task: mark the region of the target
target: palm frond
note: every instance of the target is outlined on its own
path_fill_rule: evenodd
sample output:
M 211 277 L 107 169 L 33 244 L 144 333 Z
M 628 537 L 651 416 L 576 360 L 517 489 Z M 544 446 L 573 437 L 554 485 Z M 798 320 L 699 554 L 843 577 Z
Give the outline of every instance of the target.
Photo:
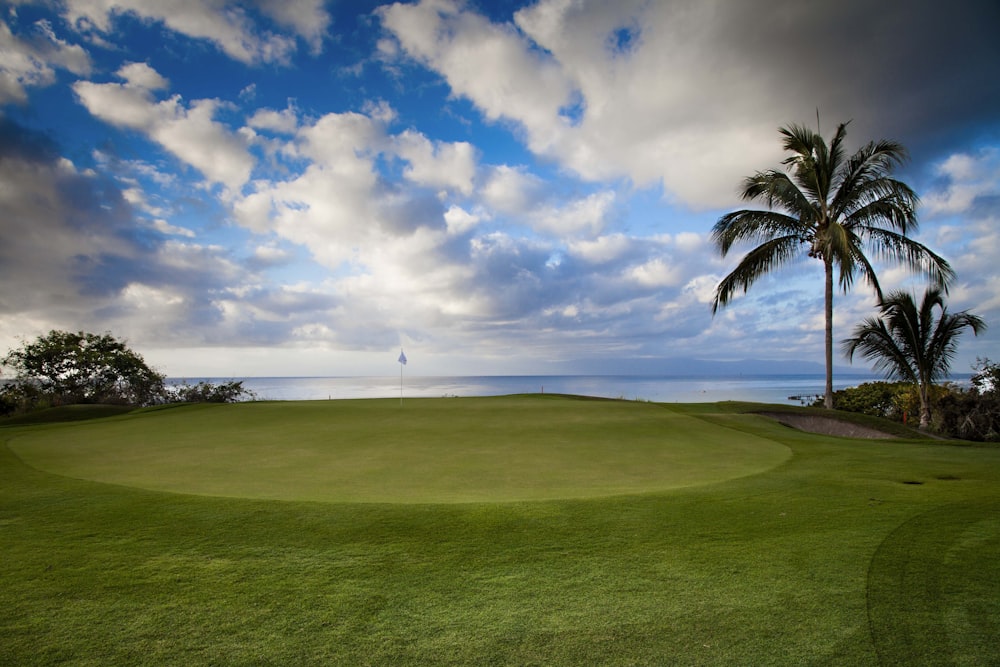
M 768 240 L 747 253 L 739 263 L 717 286 L 712 311 L 714 315 L 719 308 L 727 305 L 738 291 L 744 293 L 759 278 L 778 266 L 785 264 L 799 254 L 802 239 L 797 235 L 788 235 Z
M 831 199 L 831 192 L 837 187 L 837 183 L 843 180 L 844 149 L 843 145 L 846 137 L 846 129 L 848 123 L 840 123 L 828 148 L 824 145 L 823 159 L 817 164 L 817 179 L 820 184 L 821 198 L 824 203 L 829 203 Z
M 784 137 L 783 148 L 793 154 L 781 162 L 791 169 L 793 179 L 796 185 L 815 205 L 826 201 L 823 174 L 826 169 L 829 151 L 822 137 L 805 126 L 793 124 L 778 130 Z
M 916 212 L 919 202 L 919 198 L 914 191 L 901 182 L 890 178 L 883 178 L 861 183 L 851 192 L 838 195 L 831 209 L 833 215 L 844 220 L 845 224 L 853 226 L 858 225 L 881 226 L 906 234 L 916 231 L 918 227 Z
M 869 317 L 856 327 L 851 337 L 842 341 L 841 348 L 846 357 L 852 361 L 855 354 L 860 352 L 861 356 L 873 364 L 873 368 L 887 379 L 917 382 L 917 379 L 908 361 L 908 357 L 900 347 L 893 333 L 881 318 Z
M 794 236 L 800 239 L 808 238 L 808 229 L 796 218 L 779 212 L 749 209 L 731 212 L 722 217 L 712 229 L 711 239 L 724 258 L 734 244 L 746 242 L 757 243 L 771 240 L 777 237 Z
M 863 245 L 851 229 L 847 228 L 850 238 L 849 245 L 853 260 L 849 273 L 844 265 L 839 266 L 840 271 L 839 284 L 844 292 L 848 292 L 853 285 L 855 271 L 860 273 L 865 282 L 873 289 L 880 302 L 883 298 L 881 287 L 875 269 L 862 249 Z
M 936 326 L 929 332 L 927 346 L 932 362 L 929 369 L 929 376 L 931 381 L 942 379 L 947 376 L 951 362 L 957 352 L 957 344 L 960 331 L 969 327 L 975 336 L 987 328 L 984 319 L 965 311 L 953 314 L 948 313 L 940 289 L 931 287 L 925 296 L 925 303 L 932 300 L 941 310 Z M 927 305 L 926 317 L 930 317 L 931 306 Z M 920 315 L 925 316 L 924 307 Z
M 903 265 L 909 269 L 923 275 L 946 293 L 951 282 L 955 277 L 955 273 L 948 262 L 925 246 L 901 233 L 874 225 L 860 224 L 852 226 L 852 231 L 868 245 L 872 246 L 877 256 Z
M 867 319 L 855 329 L 852 337 L 842 341 L 842 350 L 849 359 L 858 352 L 874 364 L 875 368 L 891 377 L 915 382 L 925 387 L 947 377 L 951 363 L 957 351 L 958 340 L 963 329 L 971 328 L 976 335 L 987 326 L 982 319 L 965 311 L 953 315 L 947 312 L 942 288 L 930 285 L 926 290 L 919 305 L 908 291 L 898 290 L 889 293 L 879 305 L 879 316 Z

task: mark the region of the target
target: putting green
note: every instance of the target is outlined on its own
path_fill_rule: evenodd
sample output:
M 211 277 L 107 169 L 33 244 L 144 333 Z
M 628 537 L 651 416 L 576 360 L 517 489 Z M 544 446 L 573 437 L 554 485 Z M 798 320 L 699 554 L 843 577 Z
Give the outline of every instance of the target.
M 40 428 L 16 437 L 9 446 L 24 461 L 41 470 L 77 478 L 178 493 L 291 500 L 410 503 L 498 502 L 574 498 L 640 493 L 706 484 L 760 472 L 781 464 L 792 455 L 787 447 L 771 440 L 716 425 L 657 404 L 547 396 L 496 397 L 390 400 L 355 400 L 194 405 L 144 411 L 98 421 Z

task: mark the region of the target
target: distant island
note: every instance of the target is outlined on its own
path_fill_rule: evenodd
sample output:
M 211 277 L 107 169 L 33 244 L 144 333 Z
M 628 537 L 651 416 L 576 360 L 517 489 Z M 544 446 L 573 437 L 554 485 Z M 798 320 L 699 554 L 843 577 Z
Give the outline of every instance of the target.
M 572 375 L 647 375 L 670 376 L 725 377 L 744 375 L 823 375 L 826 367 L 820 363 L 797 360 L 770 360 L 752 359 L 727 361 L 684 358 L 652 358 L 632 357 L 630 358 L 583 359 L 552 363 L 550 373 Z M 834 367 L 834 375 L 871 377 L 874 373 L 866 367 Z

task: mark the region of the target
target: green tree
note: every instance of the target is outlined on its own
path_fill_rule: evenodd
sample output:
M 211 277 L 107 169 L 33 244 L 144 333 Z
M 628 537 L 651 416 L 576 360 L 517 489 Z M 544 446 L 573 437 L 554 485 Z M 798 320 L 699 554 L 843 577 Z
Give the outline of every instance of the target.
M 928 287 L 919 306 L 910 293 L 900 290 L 891 292 L 879 305 L 879 316 L 868 318 L 854 329 L 853 336 L 842 341 L 842 349 L 850 360 L 857 351 L 866 359 L 873 362 L 875 370 L 884 372 L 886 377 L 912 383 L 918 387 L 920 403 L 920 428 L 926 428 L 930 422 L 930 388 L 934 383 L 947 377 L 960 335 L 966 327 L 977 334 L 987 327 L 981 318 L 966 311 L 948 314 L 941 288 Z
M 54 330 L 9 352 L 1 363 L 16 372 L 16 383 L 46 397 L 54 404 L 79 403 L 114 403 L 134 405 L 144 405 L 158 401 L 163 396 L 165 377 L 150 368 L 140 355 L 109 334 L 98 335 L 91 333 L 58 331 Z
M 893 169 L 908 156 L 904 147 L 891 141 L 870 142 L 848 157 L 845 152 L 846 123 L 839 126 L 829 146 L 819 134 L 796 124 L 779 130 L 789 157 L 782 162 L 786 170 L 774 169 L 757 173 L 744 180 L 742 199 L 763 203 L 768 210 L 746 209 L 725 214 L 713 227 L 712 238 L 724 258 L 736 243 L 757 244 L 717 286 L 712 313 L 727 305 L 738 291 L 745 293 L 758 278 L 796 259 L 802 250 L 824 264 L 826 383 L 824 405 L 833 408 L 833 300 L 835 267 L 841 289 L 848 292 L 859 273 L 881 299 L 881 288 L 867 252 L 921 272 L 936 284 L 946 287 L 954 273 L 946 261 L 906 235 L 917 229 L 916 209 L 919 197 L 905 184 L 891 177 Z
M 1000 365 L 987 359 L 977 359 L 969 390 L 955 390 L 946 395 L 938 402 L 936 416 L 939 421 L 942 431 L 955 437 L 981 441 L 1000 441 Z

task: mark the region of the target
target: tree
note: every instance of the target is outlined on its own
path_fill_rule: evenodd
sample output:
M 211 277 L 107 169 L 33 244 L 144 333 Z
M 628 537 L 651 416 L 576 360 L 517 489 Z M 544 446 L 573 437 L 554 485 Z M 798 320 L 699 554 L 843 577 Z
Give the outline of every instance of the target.
M 1000 365 L 987 359 L 977 359 L 969 389 L 950 392 L 938 404 L 938 417 L 942 430 L 949 435 L 966 439 L 982 441 L 1000 441 Z
M 907 185 L 891 177 L 892 170 L 908 157 L 902 145 L 886 140 L 868 143 L 848 158 L 845 154 L 846 123 L 839 126 L 829 146 L 819 134 L 797 124 L 780 129 L 784 149 L 792 154 L 782 162 L 788 169 L 759 172 L 744 181 L 742 199 L 764 203 L 768 210 L 741 209 L 722 216 L 713 228 L 712 238 L 724 258 L 736 243 L 747 242 L 757 244 L 717 286 L 712 313 L 727 305 L 738 291 L 745 293 L 758 278 L 796 259 L 802 250 L 824 264 L 824 278 L 826 378 L 825 407 L 833 408 L 833 302 L 834 268 L 838 268 L 840 289 L 848 291 L 859 273 L 881 299 L 881 289 L 866 250 L 872 250 L 878 256 L 922 272 L 935 284 L 946 287 L 954 273 L 946 261 L 906 235 L 917 229 L 916 209 L 919 199 Z
M 869 317 L 854 329 L 853 336 L 842 341 L 842 350 L 851 361 L 858 351 L 865 359 L 874 362 L 874 369 L 885 373 L 887 379 L 895 379 L 912 383 L 918 387 L 920 403 L 920 428 L 927 428 L 930 422 L 930 388 L 934 383 L 947 377 L 960 335 L 966 327 L 977 334 L 987 327 L 981 318 L 966 311 L 952 314 L 946 311 L 942 289 L 932 286 L 927 289 L 918 308 L 911 293 L 900 290 L 892 292 L 880 304 L 878 317 Z M 935 319 L 935 309 L 940 311 Z
M 53 330 L 33 341 L 22 344 L 21 348 L 10 351 L 2 361 L 3 365 L 13 369 L 16 374 L 16 383 L 46 397 L 54 404 L 79 403 L 114 403 L 134 405 L 144 405 L 155 402 L 163 396 L 165 377 L 148 367 L 142 357 L 110 334 L 97 335 L 92 333 L 59 331 Z

